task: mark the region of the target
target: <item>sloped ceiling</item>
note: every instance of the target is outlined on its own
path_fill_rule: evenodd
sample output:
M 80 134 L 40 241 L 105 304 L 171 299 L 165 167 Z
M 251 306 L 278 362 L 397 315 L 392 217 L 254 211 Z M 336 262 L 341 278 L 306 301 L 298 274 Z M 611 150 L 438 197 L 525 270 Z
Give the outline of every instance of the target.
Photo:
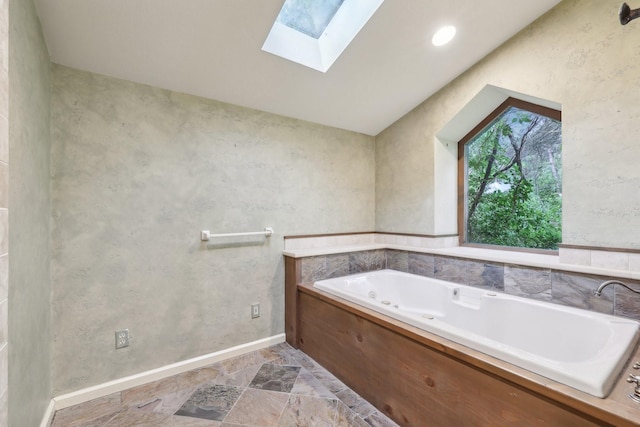
M 52 61 L 67 66 L 226 102 L 371 135 L 377 134 L 498 46 L 557 4 L 560 0 L 386 0 L 359 34 L 327 73 L 321 73 L 260 50 L 284 1 L 279 0 L 35 0 Z M 459 30 L 452 44 L 437 49 L 429 41 L 437 28 L 450 23 Z

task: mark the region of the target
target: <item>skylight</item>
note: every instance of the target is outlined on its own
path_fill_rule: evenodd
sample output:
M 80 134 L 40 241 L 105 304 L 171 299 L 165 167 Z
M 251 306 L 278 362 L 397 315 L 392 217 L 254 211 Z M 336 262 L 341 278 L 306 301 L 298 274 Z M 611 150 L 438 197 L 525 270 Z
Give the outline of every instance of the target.
M 286 0 L 261 50 L 263 50 L 325 73 L 333 64 L 368 21 L 384 0 Z
M 318 40 L 342 4 L 344 0 L 327 0 L 314 2 L 307 0 L 287 0 L 281 10 L 276 21 Z

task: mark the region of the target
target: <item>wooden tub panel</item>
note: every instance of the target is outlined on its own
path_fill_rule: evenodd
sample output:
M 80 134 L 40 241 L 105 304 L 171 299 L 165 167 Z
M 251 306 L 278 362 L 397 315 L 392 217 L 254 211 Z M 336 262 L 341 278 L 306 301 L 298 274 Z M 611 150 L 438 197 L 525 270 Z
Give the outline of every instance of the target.
M 544 397 L 422 344 L 353 313 L 341 309 L 307 293 L 299 293 L 297 300 L 297 333 L 299 348 L 329 370 L 346 384 L 402 426 L 435 426 L 595 426 L 610 425 L 548 400 Z

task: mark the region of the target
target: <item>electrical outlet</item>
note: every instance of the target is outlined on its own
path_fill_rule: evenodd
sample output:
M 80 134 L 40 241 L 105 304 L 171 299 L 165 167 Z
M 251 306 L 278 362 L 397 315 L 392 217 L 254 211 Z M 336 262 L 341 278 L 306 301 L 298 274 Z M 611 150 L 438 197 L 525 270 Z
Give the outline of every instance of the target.
M 129 345 L 129 333 L 128 328 L 124 330 L 116 331 L 115 334 L 115 348 L 118 349 L 126 347 L 130 346 Z
M 261 317 L 260 316 L 260 304 L 258 303 L 251 305 L 251 317 L 252 319 Z

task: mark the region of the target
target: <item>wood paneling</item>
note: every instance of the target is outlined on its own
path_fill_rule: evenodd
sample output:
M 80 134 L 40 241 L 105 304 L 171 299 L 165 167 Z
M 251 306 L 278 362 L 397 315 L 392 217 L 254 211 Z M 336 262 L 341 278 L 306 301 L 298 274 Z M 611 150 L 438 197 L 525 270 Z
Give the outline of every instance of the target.
M 501 426 L 505 425 L 524 426 L 591 426 L 606 425 L 587 416 L 582 416 L 546 400 L 520 387 L 501 380 L 372 322 L 322 301 L 308 294 L 301 294 L 299 298 L 300 320 L 299 342 L 301 350 L 312 357 L 353 389 L 402 426 Z
M 295 348 L 298 348 L 297 325 L 297 313 L 298 293 L 297 286 L 301 279 L 301 259 L 285 256 L 285 329 L 286 341 Z

